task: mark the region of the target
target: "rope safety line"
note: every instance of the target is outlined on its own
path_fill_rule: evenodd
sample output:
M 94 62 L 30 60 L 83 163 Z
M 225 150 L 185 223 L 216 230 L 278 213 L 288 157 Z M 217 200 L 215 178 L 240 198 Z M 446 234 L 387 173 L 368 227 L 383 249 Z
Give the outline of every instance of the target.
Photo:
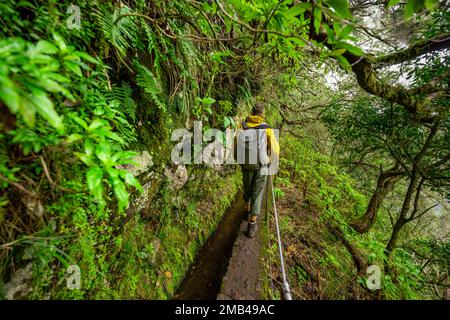
M 278 245 L 281 265 L 282 277 L 282 287 L 285 300 L 292 300 L 292 296 L 289 283 L 286 275 L 284 263 L 284 258 L 282 249 L 282 245 L 279 227 L 278 218 L 278 212 L 276 207 L 274 190 L 273 185 L 273 176 L 270 176 L 271 189 L 272 193 L 273 206 L 274 210 L 275 222 L 277 234 Z

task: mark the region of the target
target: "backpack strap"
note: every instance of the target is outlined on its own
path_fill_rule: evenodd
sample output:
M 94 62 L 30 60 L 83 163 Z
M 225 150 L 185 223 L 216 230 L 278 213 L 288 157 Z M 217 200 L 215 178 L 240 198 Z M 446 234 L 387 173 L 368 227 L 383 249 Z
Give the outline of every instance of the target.
M 263 122 L 257 126 L 253 127 L 249 127 L 245 121 L 243 121 L 242 124 L 243 130 L 252 129 L 265 129 L 272 128 L 267 123 Z
M 268 126 L 268 124 L 264 122 L 255 127 L 252 128 L 254 129 L 266 129 L 271 128 L 269 124 Z

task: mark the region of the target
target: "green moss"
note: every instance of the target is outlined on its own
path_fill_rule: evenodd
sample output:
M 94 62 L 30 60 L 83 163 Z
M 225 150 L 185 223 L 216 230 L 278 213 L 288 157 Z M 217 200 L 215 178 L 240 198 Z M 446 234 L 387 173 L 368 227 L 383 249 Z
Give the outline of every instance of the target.
M 143 220 L 138 213 L 126 226 L 121 246 L 116 256 L 111 259 L 110 275 L 107 280 L 110 286 L 98 290 L 97 297 L 118 297 L 126 299 L 170 299 L 177 289 L 190 265 L 195 258 L 198 251 L 215 229 L 223 214 L 233 200 L 240 186 L 241 180 L 238 173 L 223 177 L 214 172 L 206 170 L 203 174 L 208 181 L 209 189 L 205 190 L 199 184 L 191 183 L 183 189 L 179 191 L 178 195 L 186 204 L 175 205 L 169 200 L 165 204 L 166 218 L 161 226 L 155 227 L 154 222 Z M 168 199 L 175 199 L 175 192 L 169 190 L 167 186 L 164 192 Z M 221 190 L 220 198 L 215 194 L 216 190 Z M 202 174 L 202 170 L 196 170 L 196 174 Z M 157 228 L 158 232 L 153 231 Z

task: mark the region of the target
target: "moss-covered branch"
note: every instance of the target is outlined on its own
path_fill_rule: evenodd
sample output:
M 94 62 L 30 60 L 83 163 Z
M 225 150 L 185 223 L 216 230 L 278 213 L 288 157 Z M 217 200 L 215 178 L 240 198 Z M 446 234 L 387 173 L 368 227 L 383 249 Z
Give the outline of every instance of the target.
M 374 59 L 374 63 L 377 67 L 381 67 L 389 65 L 392 65 L 411 60 L 424 54 L 436 51 L 448 49 L 450 46 L 450 34 L 447 33 L 434 38 L 421 40 L 406 48 L 396 52 L 386 55 Z
M 380 79 L 377 73 L 375 61 L 380 61 L 372 58 L 368 55 L 358 56 L 346 50 L 342 55 L 351 65 L 351 69 L 355 75 L 358 83 L 362 89 L 369 93 L 377 96 L 389 101 L 403 106 L 406 110 L 412 114 L 417 121 L 426 122 L 430 122 L 437 114 L 433 113 L 432 102 L 431 100 L 418 95 L 415 89 L 408 89 L 401 85 L 392 85 Z M 311 33 L 316 41 L 322 42 L 327 47 L 331 50 L 332 46 L 327 41 L 327 34 L 321 31 L 318 35 Z M 415 45 L 402 51 L 404 56 L 407 54 L 403 52 L 410 50 L 419 53 L 420 49 L 410 49 L 415 47 Z M 414 57 L 410 53 L 409 57 Z M 424 43 L 421 47 L 424 48 Z

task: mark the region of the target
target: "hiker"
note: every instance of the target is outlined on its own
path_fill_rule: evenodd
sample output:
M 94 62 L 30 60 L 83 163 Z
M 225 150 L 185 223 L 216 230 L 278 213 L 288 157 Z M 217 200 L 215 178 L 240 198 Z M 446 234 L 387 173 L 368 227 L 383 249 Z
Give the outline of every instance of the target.
M 247 232 L 247 237 L 252 238 L 255 236 L 257 228 L 257 218 L 260 213 L 262 198 L 267 179 L 267 175 L 272 173 L 269 167 L 274 158 L 277 162 L 279 153 L 279 145 L 276 139 L 274 132 L 269 125 L 264 122 L 264 106 L 261 102 L 257 102 L 252 109 L 252 114 L 248 117 L 239 125 L 235 141 L 235 158 L 240 165 L 241 163 L 244 190 L 245 212 L 244 219 L 248 221 Z

